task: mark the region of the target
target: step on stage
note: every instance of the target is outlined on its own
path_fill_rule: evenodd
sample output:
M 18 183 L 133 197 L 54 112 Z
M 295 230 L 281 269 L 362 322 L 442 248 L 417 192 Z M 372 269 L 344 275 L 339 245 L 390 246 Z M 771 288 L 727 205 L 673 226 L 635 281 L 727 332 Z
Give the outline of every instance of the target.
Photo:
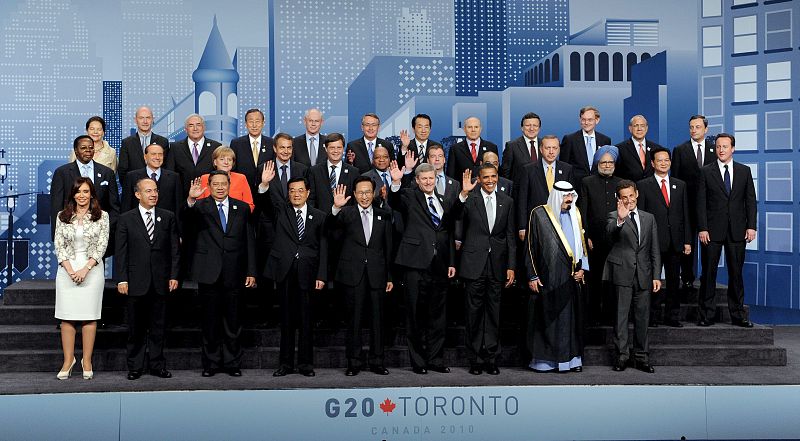
M 448 328 L 446 357 L 452 373 L 417 375 L 410 372 L 402 329 L 396 329 L 387 350 L 388 377 L 365 372 L 353 377 L 344 376 L 343 330 L 315 330 L 317 377 L 294 375 L 278 378 L 270 376 L 277 363 L 278 329 L 246 328 L 243 337 L 246 354 L 241 378 L 220 374 L 208 379 L 200 376 L 199 331 L 187 321 L 170 327 L 167 338 L 167 362 L 174 378 L 162 379 L 146 375 L 135 381 L 125 379 L 124 328 L 120 304 L 111 284 L 107 287 L 104 313 L 110 327 L 99 330 L 94 360 L 95 379 L 83 381 L 78 368 L 67 382 L 54 378 L 62 360 L 59 335 L 53 315 L 53 281 L 25 281 L 7 288 L 0 314 L 0 439 L 283 439 L 452 440 L 605 439 L 693 439 L 796 438 L 800 435 L 800 327 L 768 327 L 740 328 L 721 323 L 707 329 L 692 325 L 695 310 L 689 301 L 682 309 L 685 328 L 651 328 L 651 359 L 657 373 L 648 374 L 631 369 L 614 373 L 610 367 L 610 328 L 589 328 L 583 373 L 535 373 L 522 368 L 517 347 L 518 332 L 513 326 L 503 330 L 504 353 L 499 376 L 473 376 L 467 372 L 462 326 Z M 727 311 L 723 288 L 719 293 L 718 318 L 724 320 Z M 191 309 L 191 292 L 182 292 L 174 300 Z

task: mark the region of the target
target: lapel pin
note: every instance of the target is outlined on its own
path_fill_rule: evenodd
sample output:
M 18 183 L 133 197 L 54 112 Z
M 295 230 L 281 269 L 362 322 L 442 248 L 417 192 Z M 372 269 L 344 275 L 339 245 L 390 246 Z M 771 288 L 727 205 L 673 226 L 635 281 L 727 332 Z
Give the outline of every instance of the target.
M 486 147 L 482 147 L 482 150 L 485 151 L 486 149 Z
M 645 149 L 648 151 L 652 150 L 651 149 L 649 146 Z
M 444 203 L 443 202 L 443 198 L 439 197 L 440 202 Z
M 501 187 L 500 189 L 501 191 L 505 191 L 505 187 Z
M 206 145 L 206 147 L 211 147 L 211 146 L 210 142 L 207 142 Z
M 382 220 L 381 216 L 377 216 L 378 221 L 379 220 Z
M 562 170 L 558 170 L 558 174 L 562 174 L 563 171 Z
M 711 147 L 710 152 L 714 152 L 714 149 L 712 148 Z
M 344 171 L 346 174 L 350 172 L 348 171 L 350 170 L 346 169 Z
M 266 152 L 266 150 L 267 149 L 263 148 L 262 147 L 261 152 Z
M 453 181 L 450 179 L 448 179 L 448 185 L 452 185 Z
M 97 175 L 97 177 L 102 177 L 102 174 L 98 172 Z
M 161 222 L 161 217 L 157 217 L 156 220 L 156 222 Z
M 313 217 L 314 216 L 310 215 L 309 214 L 308 219 L 313 219 Z
M 673 183 L 672 188 L 675 189 L 676 189 L 676 187 Z

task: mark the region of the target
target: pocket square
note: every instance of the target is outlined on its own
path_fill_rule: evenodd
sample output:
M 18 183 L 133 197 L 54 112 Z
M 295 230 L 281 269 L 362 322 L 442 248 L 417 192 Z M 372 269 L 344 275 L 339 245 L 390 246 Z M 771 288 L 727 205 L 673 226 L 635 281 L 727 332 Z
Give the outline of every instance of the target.
M 108 181 L 103 181 L 99 184 L 102 186 L 108 186 Z

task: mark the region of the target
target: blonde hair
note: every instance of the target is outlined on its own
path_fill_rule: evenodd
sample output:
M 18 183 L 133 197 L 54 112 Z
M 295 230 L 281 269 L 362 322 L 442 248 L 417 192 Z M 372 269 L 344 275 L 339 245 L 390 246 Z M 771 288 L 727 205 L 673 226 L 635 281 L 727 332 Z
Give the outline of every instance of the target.
M 221 145 L 214 150 L 212 154 L 212 160 L 216 160 L 222 156 L 231 156 L 235 164 L 236 159 L 236 155 L 233 149 L 226 145 Z

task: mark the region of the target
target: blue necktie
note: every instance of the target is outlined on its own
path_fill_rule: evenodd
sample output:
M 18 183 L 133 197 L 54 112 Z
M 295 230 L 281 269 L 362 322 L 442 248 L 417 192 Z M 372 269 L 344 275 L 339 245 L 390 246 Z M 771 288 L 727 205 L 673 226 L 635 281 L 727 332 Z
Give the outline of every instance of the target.
M 388 191 L 390 187 L 391 186 L 387 177 L 387 172 L 383 171 L 385 172 L 381 172 L 382 177 L 385 187 L 386 185 L 387 191 Z
M 428 197 L 429 204 L 429 208 L 431 219 L 435 227 L 439 228 L 441 221 L 441 219 L 438 214 L 434 205 L 432 196 Z
M 725 166 L 724 164 L 724 176 L 723 178 L 726 195 L 730 196 L 731 190 L 731 179 L 727 163 Z
M 223 203 L 220 202 L 218 205 L 219 208 L 218 211 L 220 219 L 223 232 L 226 233 L 227 229 L 227 222 L 225 214 L 223 208 Z
M 330 182 L 330 187 L 332 190 L 335 189 L 337 180 L 336 177 L 336 171 L 335 173 L 336 166 L 332 164 L 331 168 L 331 172 L 329 176 Z

